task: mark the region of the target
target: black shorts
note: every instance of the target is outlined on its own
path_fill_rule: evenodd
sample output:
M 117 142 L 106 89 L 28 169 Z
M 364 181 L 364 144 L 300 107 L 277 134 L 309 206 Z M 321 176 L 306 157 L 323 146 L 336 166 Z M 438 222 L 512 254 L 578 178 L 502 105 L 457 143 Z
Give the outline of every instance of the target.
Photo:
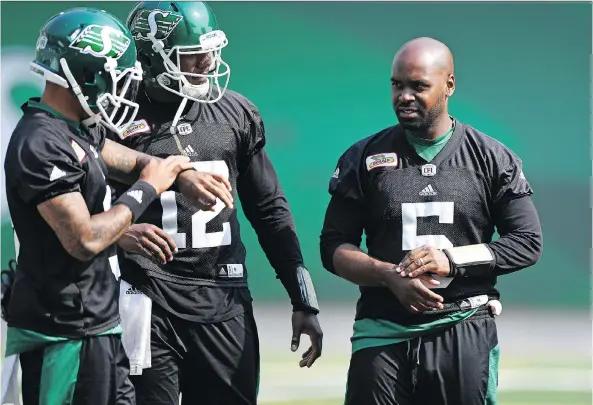
M 129 379 L 129 362 L 119 335 L 110 334 L 51 344 L 40 349 L 19 354 L 22 373 L 22 391 L 23 405 L 56 404 L 89 405 L 135 405 L 134 389 Z
M 348 375 L 345 405 L 493 405 L 497 404 L 498 366 L 498 338 L 494 319 L 488 310 L 481 310 L 471 317 L 442 332 L 427 335 L 405 342 L 385 346 L 362 349 L 352 354 Z
M 179 405 L 180 397 L 182 405 L 192 404 L 209 405 L 256 405 L 259 380 L 259 341 L 253 313 L 248 311 L 227 321 L 215 323 L 197 323 L 184 320 L 171 315 L 153 301 L 152 310 L 151 355 L 151 367 L 143 370 L 141 375 L 136 375 L 129 377 L 136 388 L 137 405 Z

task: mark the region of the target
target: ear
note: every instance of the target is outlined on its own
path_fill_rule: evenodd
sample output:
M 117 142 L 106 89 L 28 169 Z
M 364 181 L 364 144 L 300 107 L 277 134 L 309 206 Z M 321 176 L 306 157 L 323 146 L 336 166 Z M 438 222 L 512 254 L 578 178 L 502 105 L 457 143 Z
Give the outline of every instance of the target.
M 447 98 L 449 98 L 454 94 L 455 88 L 455 76 L 452 74 L 451 73 L 447 79 L 446 84 L 447 88 L 446 92 Z

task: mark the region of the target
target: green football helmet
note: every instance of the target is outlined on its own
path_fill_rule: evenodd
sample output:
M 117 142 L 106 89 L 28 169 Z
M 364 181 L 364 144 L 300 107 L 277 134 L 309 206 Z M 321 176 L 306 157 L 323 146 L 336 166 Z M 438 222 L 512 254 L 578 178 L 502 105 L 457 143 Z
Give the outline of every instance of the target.
M 31 65 L 31 71 L 49 81 L 72 91 L 89 117 L 83 121 L 83 125 L 101 124 L 121 136 L 126 127 L 135 119 L 139 106 L 133 100 L 137 88 L 142 79 L 142 68 L 137 59 L 136 47 L 129 30 L 115 17 L 105 11 L 89 8 L 72 8 L 50 18 L 41 29 L 36 46 L 36 56 Z
M 144 70 L 145 82 L 148 86 L 159 86 L 183 98 L 180 108 L 189 100 L 205 103 L 214 103 L 222 97 L 227 87 L 230 76 L 230 69 L 228 64 L 221 59 L 222 50 L 228 43 L 225 33 L 219 27 L 212 9 L 205 2 L 189 1 L 174 1 L 170 2 L 140 2 L 132 9 L 127 19 L 127 25 L 134 38 L 138 52 L 138 58 Z M 190 73 L 182 70 L 180 58 L 184 55 L 208 54 L 212 55 L 207 73 Z M 196 85 L 200 80 L 204 82 Z

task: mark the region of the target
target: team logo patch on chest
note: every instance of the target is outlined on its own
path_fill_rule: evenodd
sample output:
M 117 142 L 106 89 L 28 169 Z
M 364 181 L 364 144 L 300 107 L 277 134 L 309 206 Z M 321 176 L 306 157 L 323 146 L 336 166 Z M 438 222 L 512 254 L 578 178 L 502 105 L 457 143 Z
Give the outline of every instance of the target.
M 141 133 L 148 133 L 151 131 L 151 127 L 145 119 L 141 119 L 133 122 L 129 124 L 127 128 L 124 132 L 122 136 L 125 140 L 125 138 L 137 135 Z
M 383 153 L 379 154 L 371 155 L 366 157 L 366 164 L 367 172 L 377 168 L 382 167 L 397 167 L 398 163 L 398 157 L 396 153 Z

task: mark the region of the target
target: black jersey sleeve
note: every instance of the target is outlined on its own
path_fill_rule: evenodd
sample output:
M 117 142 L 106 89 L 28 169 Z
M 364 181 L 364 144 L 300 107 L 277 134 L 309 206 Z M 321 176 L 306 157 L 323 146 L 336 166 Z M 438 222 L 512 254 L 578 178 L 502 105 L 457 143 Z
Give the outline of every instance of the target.
M 499 275 L 507 274 L 531 266 L 537 262 L 541 256 L 543 245 L 543 237 L 538 214 L 530 196 L 503 200 L 495 205 L 494 216 L 496 225 L 500 238 L 488 244 L 495 256 L 494 274 Z
M 530 266 L 536 263 L 541 255 L 543 243 L 541 226 L 537 212 L 531 198 L 533 191 L 523 173 L 521 160 L 510 150 L 506 149 L 498 155 L 498 169 L 494 183 L 493 198 L 493 211 L 496 228 L 501 238 L 488 244 L 494 254 L 495 258 L 494 272 L 499 275 L 513 272 Z
M 256 106 L 247 99 L 242 97 L 246 119 L 245 128 L 245 134 L 243 138 L 243 150 L 239 159 L 239 172 L 246 172 L 252 163 L 252 158 L 260 152 L 264 147 L 266 143 L 265 128 L 263 120 L 259 111 Z
M 360 170 L 362 153 L 360 144 L 355 144 L 340 157 L 333 175 L 329 183 L 329 191 L 331 198 L 326 211 L 324 222 L 320 237 L 320 250 L 322 262 L 325 269 L 335 274 L 333 259 L 334 252 L 341 245 L 347 243 L 360 247 L 364 225 L 364 198 Z
M 504 148 L 501 152 L 497 154 L 496 165 L 494 172 L 495 178 L 493 184 L 494 189 L 492 193 L 495 205 L 504 200 L 517 198 L 534 194 L 523 173 L 522 166 L 522 162 L 518 156 L 508 149 Z
M 38 133 L 23 142 L 10 156 L 6 168 L 6 175 L 11 177 L 18 193 L 25 202 L 37 205 L 54 197 L 71 192 L 80 191 L 80 183 L 84 177 L 85 173 L 79 162 L 74 149 L 58 134 L 54 133 L 51 127 L 39 127 L 34 130 Z
M 361 165 L 362 146 L 357 143 L 348 149 L 339 159 L 334 173 L 329 183 L 329 193 L 333 196 L 339 196 L 342 198 L 353 201 L 357 203 L 362 203 L 364 199 L 362 184 L 363 181 L 360 169 Z
M 301 292 L 302 284 L 299 279 L 299 272 L 303 265 L 303 260 L 300 245 L 289 204 L 282 190 L 275 170 L 265 150 L 261 150 L 251 157 L 249 165 L 239 176 L 237 184 L 237 189 L 244 213 L 256 232 L 259 242 L 276 274 L 288 293 L 294 310 L 310 310 L 316 313 L 318 308 L 312 308 L 306 297 Z
M 346 243 L 359 247 L 361 243 L 364 223 L 361 206 L 354 201 L 346 199 L 338 195 L 331 196 L 331 198 L 327 208 L 320 238 L 320 250 L 322 263 L 325 269 L 335 274 L 335 269 L 333 263 L 333 255 L 339 246 Z

